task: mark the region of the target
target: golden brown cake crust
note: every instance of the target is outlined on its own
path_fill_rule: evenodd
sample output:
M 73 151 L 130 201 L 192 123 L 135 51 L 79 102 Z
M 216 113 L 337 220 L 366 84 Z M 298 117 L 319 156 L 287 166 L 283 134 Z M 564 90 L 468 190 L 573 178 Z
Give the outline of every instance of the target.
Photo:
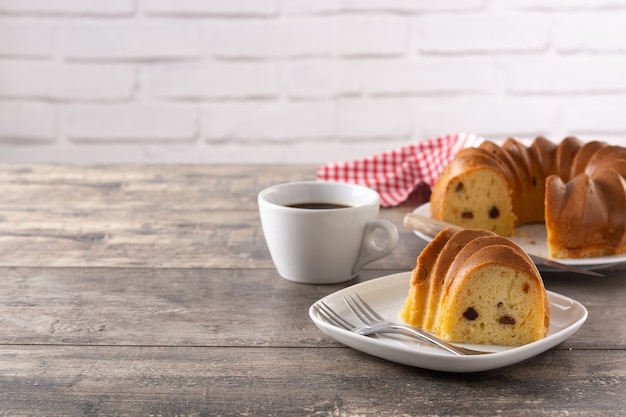
M 490 232 L 480 230 L 461 229 L 457 230 L 452 230 L 452 235 L 447 241 L 443 248 L 439 252 L 429 275 L 429 288 L 426 297 L 428 301 L 425 307 L 424 325 L 424 329 L 431 330 L 436 320 L 437 310 L 437 306 L 440 301 L 444 290 L 446 275 L 451 265 L 456 258 L 458 253 L 471 241 Z
M 429 277 L 432 270 L 442 249 L 450 238 L 455 234 L 456 229 L 449 228 L 440 232 L 421 253 L 417 259 L 416 266 L 412 272 L 410 284 L 410 295 L 402 309 L 401 314 L 405 321 L 415 326 L 422 327 L 424 318 L 426 298 L 430 288 Z

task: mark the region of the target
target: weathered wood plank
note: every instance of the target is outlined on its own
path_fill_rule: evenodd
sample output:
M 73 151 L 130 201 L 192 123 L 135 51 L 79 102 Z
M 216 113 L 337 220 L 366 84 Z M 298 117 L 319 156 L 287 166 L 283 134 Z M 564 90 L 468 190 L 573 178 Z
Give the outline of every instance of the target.
M 270 267 L 267 250 L 256 212 L 249 211 L 229 212 L 185 211 L 161 212 L 153 211 L 113 210 L 8 212 L 0 211 L 3 220 L 0 226 L 0 264 L 14 266 L 97 266 L 192 267 L 226 267 L 256 261 L 259 266 Z
M 315 180 L 315 166 L 271 165 L 116 165 L 112 166 L 48 165 L 1 165 L 0 170 L 0 209 L 31 209 L 35 207 L 45 207 L 51 209 L 106 209 L 112 206 L 121 209 L 157 209 L 161 210 L 188 209 L 206 210 L 211 209 L 256 209 L 256 196 L 263 188 L 281 182 Z
M 326 346 L 333 344 L 314 327 L 308 316 L 308 307 L 318 299 L 352 283 L 324 286 L 311 286 L 292 283 L 281 279 L 274 270 L 220 269 L 216 270 L 196 269 L 179 269 L 33 268 L 0 268 L 0 275 L 3 289 L 0 293 L 0 344 L 75 344 L 82 345 L 189 346 Z
M 337 416 L 341 415 L 378 416 L 382 415 L 403 416 L 492 416 L 496 415 L 519 416 L 551 415 L 621 417 L 626 409 L 626 357 L 619 351 L 592 352 L 588 351 L 548 352 L 532 360 L 509 367 L 479 374 L 447 374 L 406 367 L 367 356 L 346 348 L 300 349 L 278 348 L 172 348 L 154 347 L 136 348 L 104 346 L 87 348 L 19 346 L 0 347 L 0 415 L 39 415 L 56 416 L 79 415 L 134 415 L 193 416 L 208 415 Z
M 0 166 L 0 262 L 0 266 L 179 267 L 273 267 L 266 247 L 257 212 L 256 195 L 260 189 L 278 182 L 311 179 L 307 169 L 303 167 L 194 165 L 190 166 L 51 166 L 44 165 L 12 166 Z M 390 210 L 382 209 L 381 216 L 394 222 L 406 238 L 406 244 L 402 245 L 390 256 L 376 263 L 371 267 L 411 269 L 424 243 L 402 227 L 403 215 L 415 206 L 409 205 Z
M 273 268 L 265 242 L 257 210 L 168 210 L 74 209 L 63 210 L 38 209 L 14 211 L 0 210 L 0 266 L 52 266 L 163 267 L 248 267 Z M 402 227 L 403 210 L 384 210 L 380 216 L 391 219 L 403 233 L 400 244 L 394 253 L 372 265 L 373 267 L 411 269 L 424 242 Z
M 197 209 L 204 210 L 217 209 L 256 210 L 258 193 L 268 186 L 285 182 L 315 180 L 315 166 L 311 165 L 135 165 L 94 166 L 68 165 L 5 165 L 0 165 L 0 209 L 11 210 L 30 210 L 34 208 L 84 210 L 117 208 L 122 209 L 156 209 L 166 211 L 180 209 Z M 429 192 L 428 187 L 422 185 L 404 205 L 413 208 L 427 200 Z
M 308 307 L 318 299 L 347 286 L 396 271 L 367 270 L 356 280 L 341 284 L 318 286 L 292 283 L 279 277 L 274 270 L 220 269 L 160 269 L 138 268 L 125 269 L 83 268 L 0 268 L 2 287 L 0 294 L 0 344 L 128 345 L 133 346 L 297 346 L 304 347 L 333 346 L 333 342 L 316 329 L 308 316 Z M 558 349 L 625 349 L 626 330 L 621 321 L 626 315 L 626 280 L 618 275 L 593 283 L 585 278 L 571 278 L 557 275 L 545 280 L 548 287 L 574 297 L 587 306 L 590 313 L 587 323 Z

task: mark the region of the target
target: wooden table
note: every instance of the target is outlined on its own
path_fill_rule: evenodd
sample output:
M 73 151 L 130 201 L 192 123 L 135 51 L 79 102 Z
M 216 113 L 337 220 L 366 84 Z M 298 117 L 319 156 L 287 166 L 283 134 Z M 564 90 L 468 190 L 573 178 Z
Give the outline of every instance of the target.
M 546 288 L 581 301 L 589 310 L 589 320 L 574 336 L 552 350 L 524 362 L 498 370 L 473 374 L 440 373 L 391 363 L 342 346 L 322 334 L 309 319 L 307 309 L 315 300 L 354 283 L 411 269 L 424 242 L 402 226 L 403 215 L 425 199 L 424 192 L 398 208 L 382 210 L 381 217 L 391 219 L 401 231 L 401 242 L 393 254 L 372 264 L 353 281 L 337 285 L 318 286 L 291 283 L 278 277 L 267 251 L 257 213 L 256 196 L 261 189 L 275 183 L 314 178 L 314 166 L 236 165 L 211 166 L 133 165 L 90 166 L 8 165 L 0 166 L 0 416 L 64 415 L 109 416 L 412 416 L 424 415 L 625 416 L 626 408 L 626 271 L 616 268 L 601 279 L 564 273 L 544 274 Z

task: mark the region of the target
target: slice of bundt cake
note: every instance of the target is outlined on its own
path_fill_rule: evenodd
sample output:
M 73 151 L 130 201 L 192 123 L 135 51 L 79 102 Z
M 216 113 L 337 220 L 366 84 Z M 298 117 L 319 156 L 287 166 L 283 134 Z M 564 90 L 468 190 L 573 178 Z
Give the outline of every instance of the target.
M 494 233 L 482 230 L 466 230 L 448 228 L 439 233 L 418 257 L 414 272 L 419 271 L 420 281 L 412 279 L 408 296 L 400 315 L 409 324 L 423 328 L 448 341 L 462 343 L 519 346 L 542 338 L 548 333 L 550 312 L 548 297 L 538 270 L 526 253 L 513 242 Z

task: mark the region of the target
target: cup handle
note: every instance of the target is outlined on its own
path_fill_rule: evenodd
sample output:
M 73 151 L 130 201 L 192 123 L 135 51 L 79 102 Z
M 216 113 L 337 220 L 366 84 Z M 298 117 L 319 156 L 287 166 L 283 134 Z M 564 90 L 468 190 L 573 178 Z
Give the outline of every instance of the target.
M 394 224 L 388 220 L 384 219 L 379 219 L 368 222 L 365 227 L 362 240 L 360 254 L 352 269 L 352 274 L 356 275 L 363 266 L 376 260 L 385 257 L 395 249 L 399 240 L 399 236 L 398 231 Z M 376 229 L 382 229 L 385 233 L 387 237 L 387 241 L 385 247 L 380 247 L 375 243 L 373 234 Z

